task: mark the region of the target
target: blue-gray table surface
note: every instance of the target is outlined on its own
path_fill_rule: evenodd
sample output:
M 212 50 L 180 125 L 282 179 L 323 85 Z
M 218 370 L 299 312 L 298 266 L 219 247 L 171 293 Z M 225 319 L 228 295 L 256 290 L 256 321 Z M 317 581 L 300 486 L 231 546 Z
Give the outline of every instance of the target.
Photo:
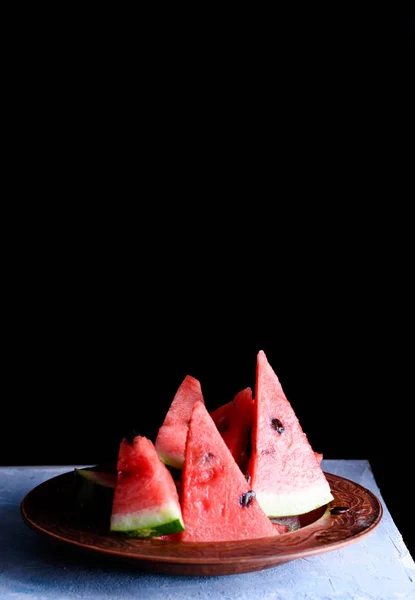
M 323 460 L 323 470 L 345 477 L 362 485 L 376 494 L 385 509 L 380 524 L 370 535 L 342 549 L 292 561 L 264 571 L 234 575 L 195 577 L 144 572 L 116 561 L 112 564 L 70 548 L 63 547 L 40 535 L 25 524 L 20 513 L 21 500 L 31 489 L 49 478 L 71 470 L 74 466 L 56 466 L 0 467 L 0 600 L 46 600 L 93 599 L 110 600 L 143 598 L 149 600 L 221 599 L 260 600 L 415 600 L 415 564 L 384 502 L 367 460 Z

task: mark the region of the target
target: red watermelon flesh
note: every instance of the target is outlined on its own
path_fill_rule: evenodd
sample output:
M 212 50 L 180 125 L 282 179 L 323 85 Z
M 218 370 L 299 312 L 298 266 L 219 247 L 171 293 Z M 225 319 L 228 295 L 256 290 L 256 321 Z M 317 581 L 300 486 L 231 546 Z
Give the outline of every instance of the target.
M 255 403 L 252 431 L 252 451 L 248 467 L 248 472 L 251 478 L 251 486 L 255 491 L 260 505 L 268 517 L 277 517 L 303 514 L 328 503 L 333 500 L 329 485 L 319 461 L 308 440 L 290 403 L 286 397 L 278 378 L 262 349 L 257 356 Z
M 151 537 L 170 534 L 183 530 L 183 520 L 176 485 L 170 472 L 164 463 L 160 460 L 152 441 L 145 437 L 137 435 L 130 441 L 124 438 L 120 445 L 117 466 L 117 480 L 113 498 L 110 527 L 111 532 L 119 532 L 138 537 Z
M 247 451 L 250 440 L 250 433 L 252 422 L 254 403 L 252 397 L 252 391 L 249 386 L 239 392 L 232 401 L 219 407 L 210 414 L 224 440 L 241 470 L 245 472 L 248 462 L 248 456 Z
M 288 533 L 295 530 L 299 528 L 296 522 L 288 522 L 288 519 L 293 519 L 296 517 L 286 517 L 287 521 L 282 521 L 280 522 L 276 521 L 272 521 L 273 528 L 276 530 L 277 534 L 283 534 Z M 170 541 L 181 541 L 180 539 L 181 533 L 176 533 L 176 534 L 160 536 L 155 539 L 160 539 Z
M 188 432 L 182 476 L 181 505 L 185 528 L 179 535 L 179 539 L 184 542 L 194 541 L 213 542 L 253 539 L 279 535 L 278 527 L 274 527 L 261 508 L 250 485 L 235 461 L 229 449 L 218 430 L 204 403 L 196 402 L 193 408 Z
M 156 436 L 155 445 L 158 454 L 160 458 L 165 464 L 178 469 L 182 469 L 183 465 L 186 439 L 189 423 L 193 406 L 196 401 L 204 402 L 200 382 L 194 377 L 187 375 L 179 387 L 174 397 L 167 413 L 165 419 Z

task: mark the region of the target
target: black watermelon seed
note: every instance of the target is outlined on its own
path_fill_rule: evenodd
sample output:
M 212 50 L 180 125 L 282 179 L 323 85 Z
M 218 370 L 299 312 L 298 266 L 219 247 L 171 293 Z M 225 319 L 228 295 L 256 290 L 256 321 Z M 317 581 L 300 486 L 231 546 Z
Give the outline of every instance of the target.
M 240 496 L 239 500 L 239 504 L 240 502 L 241 506 L 246 507 L 250 504 L 253 498 L 255 498 L 256 494 L 253 490 L 250 490 Z
M 283 425 L 279 419 L 275 418 L 274 417 L 271 421 L 271 425 L 275 431 L 280 434 L 284 433 L 285 429 Z
M 246 475 L 245 473 L 245 478 L 246 478 L 248 485 L 251 481 L 251 477 L 249 473 L 247 473 Z
M 333 514 L 342 514 L 348 512 L 350 509 L 348 507 L 342 506 L 335 506 L 329 511 Z
M 210 463 L 215 459 L 215 455 L 211 452 L 205 452 L 202 457 L 201 459 L 204 464 L 206 464 Z

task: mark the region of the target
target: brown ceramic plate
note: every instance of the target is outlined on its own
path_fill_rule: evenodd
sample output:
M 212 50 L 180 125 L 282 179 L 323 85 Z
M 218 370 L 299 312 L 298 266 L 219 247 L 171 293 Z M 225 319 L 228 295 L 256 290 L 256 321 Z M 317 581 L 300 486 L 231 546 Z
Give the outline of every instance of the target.
M 135 539 L 109 533 L 107 517 L 101 515 L 91 520 L 79 519 L 79 513 L 74 508 L 74 473 L 72 471 L 52 478 L 32 489 L 24 498 L 21 505 L 21 510 L 24 521 L 37 532 L 59 542 L 100 555 L 127 561 L 141 569 L 167 573 L 187 575 L 226 575 L 263 570 L 299 558 L 332 551 L 359 541 L 372 532 L 379 524 L 382 517 L 382 506 L 378 498 L 370 491 L 357 483 L 333 474 L 326 473 L 334 499 L 331 503 L 302 517 L 301 529 L 271 539 L 267 538 L 235 542 L 207 543 L 182 543 L 157 539 Z

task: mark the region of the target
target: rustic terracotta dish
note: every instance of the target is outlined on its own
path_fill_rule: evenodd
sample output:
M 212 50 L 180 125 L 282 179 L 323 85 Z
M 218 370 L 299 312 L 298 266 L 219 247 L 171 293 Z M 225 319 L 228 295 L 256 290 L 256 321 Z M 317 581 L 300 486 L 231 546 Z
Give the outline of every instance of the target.
M 21 504 L 21 512 L 25 523 L 41 534 L 51 539 L 92 553 L 126 561 L 142 569 L 166 573 L 189 575 L 225 575 L 264 570 L 298 558 L 332 551 L 357 542 L 371 533 L 379 525 L 383 511 L 379 499 L 370 491 L 357 483 L 336 475 L 326 473 L 334 499 L 330 504 L 301 517 L 301 529 L 270 539 L 266 538 L 246 541 L 213 543 L 181 543 L 158 539 L 135 539 L 109 533 L 108 522 L 105 518 L 94 519 L 92 523 L 79 518 L 79 514 L 74 509 L 74 475 L 72 471 L 52 478 L 32 489 L 24 498 Z

